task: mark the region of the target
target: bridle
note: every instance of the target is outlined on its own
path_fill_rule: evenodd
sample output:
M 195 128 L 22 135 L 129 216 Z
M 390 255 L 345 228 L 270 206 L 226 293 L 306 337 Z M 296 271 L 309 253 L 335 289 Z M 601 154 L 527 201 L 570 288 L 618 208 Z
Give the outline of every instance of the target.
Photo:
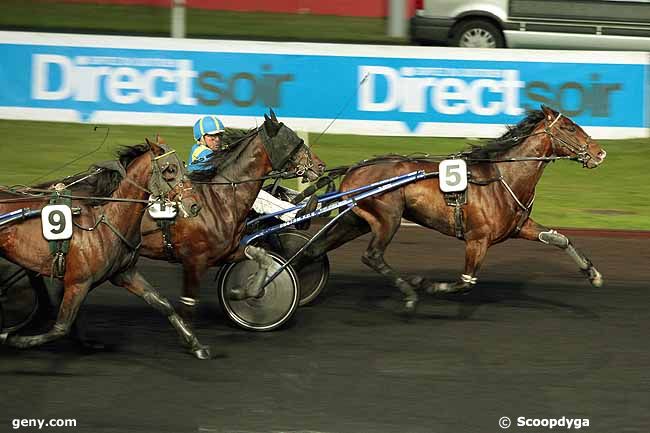
M 167 151 L 161 155 L 152 157 L 152 171 L 149 186 L 152 196 L 162 197 L 166 196 L 177 187 L 182 186 L 183 179 L 185 172 L 184 166 L 174 149 L 168 150 L 164 147 L 162 148 Z M 170 171 L 171 176 L 165 174 Z
M 305 177 L 308 172 L 314 168 L 313 155 L 310 148 L 295 133 L 280 122 L 280 126 L 276 134 L 272 137 L 268 136 L 264 129 L 260 128 L 263 142 L 270 159 L 273 170 L 282 174 L 282 177 Z M 293 171 L 284 170 L 290 161 L 294 167 Z M 284 152 L 285 147 L 291 147 L 289 152 Z
M 313 155 L 310 148 L 309 148 L 302 139 L 300 145 L 296 147 L 293 153 L 288 159 L 293 162 L 295 166 L 293 173 L 296 177 L 301 177 L 305 178 L 307 172 L 313 169 L 314 165 L 313 159 Z M 298 161 L 294 160 L 295 156 L 300 150 L 304 150 L 303 157 Z
M 584 144 L 581 144 L 570 135 L 558 128 L 553 129 L 557 122 L 564 116 L 560 112 L 557 117 L 548 125 L 548 118 L 544 119 L 546 124 L 543 133 L 547 134 L 550 137 L 553 151 L 556 156 L 559 149 L 566 148 L 575 155 L 572 159 L 576 160 L 582 163 L 583 167 L 587 167 L 588 161 L 594 157 L 589 152 L 589 144 L 592 143 L 592 139 L 589 135 Z

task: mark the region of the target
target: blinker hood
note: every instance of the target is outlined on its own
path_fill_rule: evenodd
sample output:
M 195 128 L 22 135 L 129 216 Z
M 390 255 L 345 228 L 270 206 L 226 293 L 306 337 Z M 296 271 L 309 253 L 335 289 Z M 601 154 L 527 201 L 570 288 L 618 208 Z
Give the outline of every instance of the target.
M 276 135 L 273 137 L 269 137 L 265 128 L 260 128 L 260 133 L 268 155 L 271 161 L 272 168 L 277 171 L 284 169 L 287 163 L 299 149 L 303 142 L 301 138 L 296 135 L 294 131 L 282 124 Z

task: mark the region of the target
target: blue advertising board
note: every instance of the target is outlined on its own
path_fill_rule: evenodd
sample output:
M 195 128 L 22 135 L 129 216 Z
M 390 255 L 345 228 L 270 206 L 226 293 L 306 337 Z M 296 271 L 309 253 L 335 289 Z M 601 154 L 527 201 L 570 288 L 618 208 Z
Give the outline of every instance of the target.
M 232 119 L 258 117 L 270 106 L 282 116 L 299 120 L 320 120 L 339 119 L 343 124 L 359 126 L 359 133 L 380 132 L 427 135 L 436 129 L 419 128 L 423 125 L 499 125 L 516 123 L 529 110 L 545 104 L 565 113 L 584 127 L 647 128 L 646 103 L 646 85 L 647 65 L 644 57 L 620 60 L 594 56 L 572 61 L 570 55 L 555 54 L 553 62 L 543 57 L 536 61 L 528 54 L 524 60 L 517 60 L 517 53 L 508 53 L 505 60 L 472 59 L 470 50 L 458 56 L 458 50 L 449 51 L 451 58 L 444 58 L 445 49 L 438 49 L 436 58 L 428 58 L 426 49 L 418 51 L 411 47 L 400 57 L 400 47 L 384 47 L 391 57 L 375 56 L 359 47 L 343 49 L 335 54 L 318 44 L 310 44 L 309 50 L 291 51 L 291 45 L 271 44 L 274 49 L 261 49 L 254 53 L 247 44 L 239 53 L 230 43 L 227 50 L 219 51 L 219 41 L 211 41 L 210 50 L 197 49 L 197 43 L 186 41 L 187 49 L 146 48 L 142 38 L 135 38 L 139 43 L 122 42 L 103 47 L 98 38 L 89 36 L 74 43 L 57 44 L 50 41 L 39 44 L 34 36 L 18 43 L 0 42 L 0 115 L 6 117 L 11 108 L 42 109 L 34 113 L 56 113 L 60 110 L 74 110 L 82 121 L 92 120 L 96 112 L 110 112 L 116 120 L 123 112 L 125 123 L 134 123 L 133 113 L 174 116 L 216 114 Z M 305 122 L 320 127 L 323 122 Z

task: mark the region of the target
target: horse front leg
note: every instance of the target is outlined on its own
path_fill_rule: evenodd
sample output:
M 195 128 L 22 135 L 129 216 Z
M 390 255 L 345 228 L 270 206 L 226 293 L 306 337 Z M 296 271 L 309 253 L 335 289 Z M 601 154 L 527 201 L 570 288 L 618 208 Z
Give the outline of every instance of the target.
M 23 349 L 41 345 L 60 338 L 68 334 L 74 322 L 80 307 L 88 292 L 90 285 L 86 282 L 82 283 L 66 285 L 62 301 L 60 305 L 57 318 L 51 330 L 43 334 L 28 336 L 23 336 L 15 334 L 0 334 L 0 342 L 10 346 Z
M 193 354 L 199 359 L 206 359 L 210 358 L 210 351 L 208 347 L 201 344 L 191 329 L 175 311 L 171 303 L 154 289 L 135 268 L 133 268 L 112 278 L 111 282 L 116 285 L 125 288 L 142 299 L 158 311 L 165 315 Z
M 575 262 L 580 270 L 589 280 L 593 287 L 597 288 L 603 286 L 603 279 L 602 275 L 585 255 L 575 248 L 569 238 L 564 235 L 539 224 L 529 218 L 525 223 L 518 235 L 519 238 L 541 242 L 547 245 L 552 245 L 564 250 Z
M 199 306 L 199 292 L 201 280 L 208 267 L 206 261 L 198 258 L 192 258 L 183 262 L 183 285 L 182 294 L 180 297 L 179 314 L 190 326 L 194 325 L 195 320 Z
M 464 272 L 457 281 L 452 283 L 446 282 L 436 282 L 427 286 L 426 289 L 427 293 L 434 294 L 468 293 L 477 284 L 477 274 L 481 264 L 484 259 L 490 244 L 487 238 L 483 238 L 476 240 L 467 240 L 465 251 L 465 263 Z

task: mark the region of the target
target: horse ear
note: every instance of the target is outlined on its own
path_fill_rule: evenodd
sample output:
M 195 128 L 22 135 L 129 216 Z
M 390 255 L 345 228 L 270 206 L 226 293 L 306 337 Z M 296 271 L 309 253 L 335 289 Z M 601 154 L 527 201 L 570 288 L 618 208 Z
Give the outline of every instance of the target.
M 545 105 L 544 106 L 542 103 L 541 108 L 547 120 L 552 120 L 555 118 L 556 114 L 556 112 L 549 107 Z
M 164 140 L 161 137 L 159 133 L 157 133 L 156 136 L 156 143 L 161 144 L 165 144 Z
M 264 116 L 265 120 L 262 126 L 268 136 L 271 136 L 271 132 L 270 127 L 271 122 L 269 118 L 265 113 Z
M 275 122 L 279 121 L 278 120 L 274 111 L 270 107 L 270 114 L 271 120 L 273 120 Z
M 148 146 L 150 147 L 151 151 L 155 154 L 161 153 L 162 149 L 159 145 L 158 140 L 159 137 L 157 135 L 156 142 L 151 141 L 148 137 L 145 137 L 145 141 Z

